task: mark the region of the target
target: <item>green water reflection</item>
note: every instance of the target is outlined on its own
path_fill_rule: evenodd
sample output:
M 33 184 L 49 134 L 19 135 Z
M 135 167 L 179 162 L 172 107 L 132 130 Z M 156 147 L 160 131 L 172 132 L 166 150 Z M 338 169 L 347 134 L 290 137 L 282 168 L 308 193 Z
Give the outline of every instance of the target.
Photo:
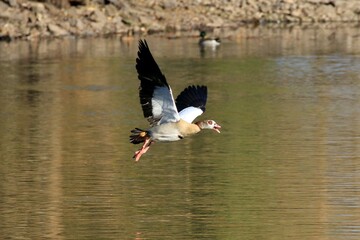
M 343 29 L 344 34 L 334 40 L 327 37 L 333 32 L 323 32 L 315 38 L 313 30 L 298 30 L 249 29 L 240 31 L 241 37 L 227 39 L 217 51 L 201 53 L 194 39 L 171 40 L 149 37 L 149 44 L 176 95 L 188 84 L 206 84 L 209 88 L 208 110 L 202 118 L 212 118 L 223 126 L 222 133 L 205 132 L 179 142 L 167 144 L 155 144 L 138 164 L 130 158 L 137 147 L 128 143 L 129 129 L 146 126 L 138 101 L 137 91 L 138 83 L 134 65 L 138 42 L 122 43 L 116 39 L 74 40 L 54 40 L 37 43 L 1 43 L 0 70 L 0 142 L 0 238 L 7 239 L 343 239 L 356 239 L 360 237 L 360 176 L 359 172 L 360 140 L 360 88 L 360 45 L 354 41 L 358 30 Z

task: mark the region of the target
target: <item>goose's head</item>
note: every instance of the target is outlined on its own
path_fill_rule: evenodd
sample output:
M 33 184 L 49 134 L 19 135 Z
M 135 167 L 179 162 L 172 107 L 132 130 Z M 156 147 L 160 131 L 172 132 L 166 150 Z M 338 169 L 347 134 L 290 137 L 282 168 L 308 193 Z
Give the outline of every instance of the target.
M 217 124 L 214 120 L 203 120 L 205 121 L 201 121 L 196 124 L 201 128 L 199 129 L 211 129 L 219 133 L 220 133 L 221 126 Z
M 200 37 L 203 38 L 206 36 L 206 32 L 204 31 L 200 31 Z

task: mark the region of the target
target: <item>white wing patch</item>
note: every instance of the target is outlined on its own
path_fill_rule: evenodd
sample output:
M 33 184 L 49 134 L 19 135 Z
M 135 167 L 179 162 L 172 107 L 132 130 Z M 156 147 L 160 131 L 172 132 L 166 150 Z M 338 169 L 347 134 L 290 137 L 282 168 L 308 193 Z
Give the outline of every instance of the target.
M 160 87 L 156 86 L 154 90 L 152 100 L 151 99 L 153 116 L 156 119 L 160 119 L 157 123 L 157 125 L 160 125 L 164 123 L 172 122 L 176 122 L 180 120 L 180 117 L 175 104 L 172 93 L 171 88 L 164 87 Z
M 182 119 L 189 123 L 192 123 L 194 119 L 202 114 L 203 112 L 200 108 L 194 107 L 191 106 L 184 109 L 179 113 L 181 119 Z

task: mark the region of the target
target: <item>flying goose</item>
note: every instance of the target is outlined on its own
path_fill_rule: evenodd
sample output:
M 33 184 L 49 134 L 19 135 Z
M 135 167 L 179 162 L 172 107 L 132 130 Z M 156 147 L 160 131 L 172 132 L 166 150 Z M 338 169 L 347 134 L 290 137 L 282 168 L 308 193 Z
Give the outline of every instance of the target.
M 182 91 L 174 102 L 172 91 L 151 53 L 146 40 L 139 40 L 138 58 L 136 60 L 136 67 L 138 74 L 138 79 L 140 80 L 139 95 L 144 117 L 150 122 L 150 128 L 146 130 L 136 128 L 131 131 L 130 142 L 134 144 L 138 144 L 143 143 L 142 147 L 134 154 L 133 158 L 138 161 L 143 154 L 147 152 L 152 143 L 157 142 L 163 142 L 176 141 L 199 132 L 203 129 L 212 129 L 219 133 L 221 126 L 217 124 L 214 120 L 205 120 L 192 123 L 194 119 L 203 113 L 205 109 L 207 98 L 207 86 L 189 86 Z

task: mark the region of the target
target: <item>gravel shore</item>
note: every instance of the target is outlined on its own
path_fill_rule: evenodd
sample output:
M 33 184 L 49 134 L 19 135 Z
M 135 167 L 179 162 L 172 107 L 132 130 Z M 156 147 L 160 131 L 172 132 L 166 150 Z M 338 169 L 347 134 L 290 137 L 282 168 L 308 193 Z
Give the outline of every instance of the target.
M 0 0 L 0 40 L 9 41 L 16 39 L 25 39 L 29 40 L 52 37 L 66 37 L 70 36 L 77 37 L 100 36 L 116 35 L 125 36 L 136 34 L 179 33 L 203 29 L 211 31 L 218 28 L 236 28 L 244 25 L 273 24 L 319 24 L 331 22 L 358 22 L 360 18 L 360 1 L 352 0 L 157 0 L 107 0 L 103 1 L 85 0 L 62 0 L 36 1 L 14 0 Z

